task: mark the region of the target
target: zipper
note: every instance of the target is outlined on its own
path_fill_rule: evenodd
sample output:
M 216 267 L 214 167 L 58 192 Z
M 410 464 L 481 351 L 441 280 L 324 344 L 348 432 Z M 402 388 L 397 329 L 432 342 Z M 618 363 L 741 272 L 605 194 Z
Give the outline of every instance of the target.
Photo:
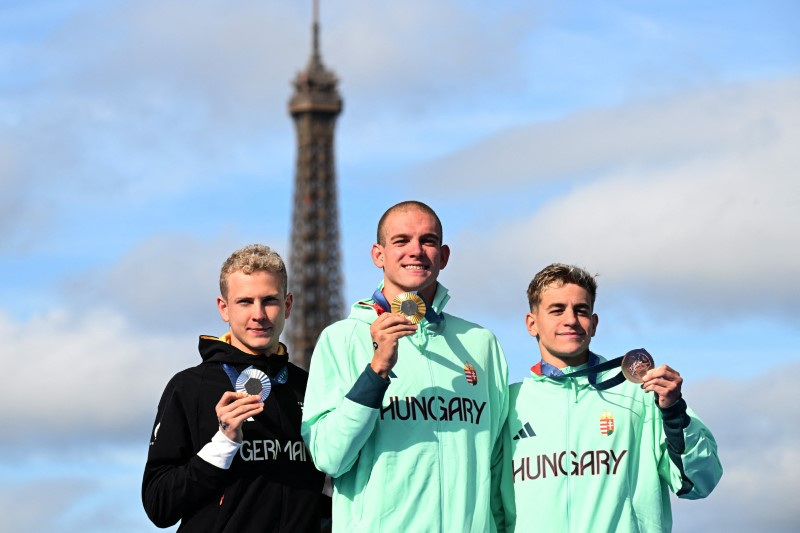
M 571 440 L 570 435 L 571 426 L 572 402 L 570 397 L 574 389 L 577 398 L 577 390 L 575 386 L 575 379 L 567 378 L 568 388 L 565 395 L 566 405 L 566 437 L 565 448 L 567 452 L 564 459 L 570 459 L 572 452 L 570 445 Z M 567 474 L 566 485 L 566 526 L 567 533 L 571 531 L 571 481 L 571 468 L 569 462 L 566 467 Z
M 444 497 L 445 489 L 443 485 L 443 465 L 444 463 L 443 450 L 441 443 L 441 420 L 437 419 L 435 430 L 438 461 L 438 472 L 439 498 L 440 502 L 439 511 L 439 520 L 440 526 L 444 524 L 444 519 L 442 512 L 445 507 Z M 426 331 L 421 326 L 413 336 L 418 338 L 421 342 L 420 344 L 412 343 L 417 349 L 421 357 L 425 359 L 427 363 L 429 375 L 429 385 L 434 392 L 439 393 L 438 386 L 435 377 L 434 367 L 430 359 L 426 355 L 426 349 L 429 338 Z

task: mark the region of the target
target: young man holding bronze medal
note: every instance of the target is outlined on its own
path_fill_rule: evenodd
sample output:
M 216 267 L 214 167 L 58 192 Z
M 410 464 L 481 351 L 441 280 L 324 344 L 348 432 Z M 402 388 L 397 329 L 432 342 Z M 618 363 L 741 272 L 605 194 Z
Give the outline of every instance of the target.
M 531 377 L 510 386 L 510 407 L 503 438 L 505 459 L 502 489 L 507 531 L 568 532 L 670 532 L 672 525 L 669 491 L 686 500 L 704 498 L 714 489 L 722 474 L 714 437 L 681 397 L 681 374 L 665 364 L 657 367 L 645 349 L 630 350 L 625 356 L 608 361 L 588 350 L 599 321 L 594 309 L 597 282 L 586 270 L 563 264 L 551 264 L 536 275 L 528 287 L 530 311 L 526 316 L 527 329 L 538 341 L 541 360 L 531 368 Z
M 302 432 L 317 467 L 334 478 L 333 530 L 351 533 L 385 531 L 450 531 L 484 533 L 496 530 L 495 519 L 503 519 L 498 486 L 502 469 L 500 431 L 507 412 L 507 369 L 504 355 L 493 333 L 444 311 L 449 292 L 437 281 L 440 270 L 447 265 L 451 250 L 442 243 L 442 224 L 433 210 L 421 202 L 409 201 L 392 206 L 381 218 L 370 258 L 383 272 L 383 280 L 371 296 L 353 305 L 349 317 L 323 330 L 312 357 Z
M 179 531 L 206 532 L 319 531 L 324 474 L 315 469 L 300 435 L 301 413 L 308 374 L 288 361 L 287 351 L 279 338 L 292 306 L 292 295 L 287 292 L 287 270 L 279 255 L 264 245 L 250 245 L 234 252 L 223 265 L 220 275 L 220 293 L 216 303 L 222 319 L 229 324 L 229 332 L 221 337 L 200 336 L 199 349 L 203 363 L 176 374 L 168 384 L 159 404 L 143 479 L 142 496 L 147 515 L 158 527 L 168 527 L 181 520 Z

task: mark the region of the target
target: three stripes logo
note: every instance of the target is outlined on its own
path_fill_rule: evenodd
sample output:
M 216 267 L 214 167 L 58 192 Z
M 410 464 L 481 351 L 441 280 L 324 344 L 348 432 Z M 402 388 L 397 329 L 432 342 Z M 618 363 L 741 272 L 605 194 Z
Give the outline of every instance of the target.
M 513 440 L 518 440 L 530 437 L 536 436 L 536 435 L 531 426 L 529 422 L 526 422 L 523 427 L 519 431 L 513 438 Z
M 464 370 L 466 379 L 469 384 L 475 386 L 478 382 L 478 378 L 477 373 L 473 365 L 465 362 L 464 366 Z
M 613 416 L 608 411 L 604 411 L 600 418 L 600 431 L 602 435 L 611 435 L 614 431 L 615 427 L 614 420 Z

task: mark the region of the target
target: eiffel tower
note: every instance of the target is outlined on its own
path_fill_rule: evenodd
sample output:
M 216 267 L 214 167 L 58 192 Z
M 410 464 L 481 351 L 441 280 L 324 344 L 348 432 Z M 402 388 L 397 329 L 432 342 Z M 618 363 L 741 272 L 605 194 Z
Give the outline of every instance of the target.
M 294 92 L 289 102 L 289 111 L 294 121 L 297 134 L 297 154 L 289 265 L 289 281 L 294 297 L 294 305 L 288 324 L 288 342 L 293 363 L 308 368 L 316 340 L 324 327 L 341 318 L 343 308 L 341 291 L 342 279 L 340 262 L 337 198 L 334 162 L 334 131 L 336 119 L 342 109 L 342 99 L 337 89 L 337 76 L 323 65 L 319 49 L 318 2 L 314 0 L 312 32 L 312 51 L 308 64 L 293 80 Z

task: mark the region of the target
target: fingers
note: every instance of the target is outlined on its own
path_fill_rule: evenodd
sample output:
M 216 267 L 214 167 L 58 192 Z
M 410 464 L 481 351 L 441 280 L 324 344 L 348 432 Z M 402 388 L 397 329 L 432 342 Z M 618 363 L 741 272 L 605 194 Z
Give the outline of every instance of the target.
M 379 336 L 396 339 L 405 336 L 413 334 L 417 330 L 418 326 L 410 322 L 406 317 L 401 314 L 393 313 L 384 313 L 375 320 L 370 328 L 371 333 L 374 340 Z
M 371 324 L 370 331 L 373 343 L 374 354 L 371 364 L 372 369 L 381 376 L 386 379 L 397 360 L 398 342 L 400 338 L 413 334 L 418 326 L 412 323 L 404 315 L 391 313 L 384 313 Z
M 413 334 L 417 330 L 418 326 L 410 322 L 402 315 L 385 313 L 379 317 L 370 327 L 370 332 L 373 342 L 373 347 L 376 353 L 388 357 L 397 351 L 397 343 L 400 338 Z
M 231 440 L 236 441 L 241 441 L 242 437 L 240 428 L 242 423 L 251 416 L 255 416 L 263 411 L 264 405 L 259 396 L 255 395 L 249 395 L 243 392 L 233 392 L 229 391 L 224 393 L 216 406 L 216 412 L 221 431 Z
M 667 365 L 662 365 L 647 372 L 643 378 L 642 383 L 642 388 L 647 392 L 653 392 L 657 394 L 659 398 L 659 406 L 664 407 L 672 405 L 681 397 L 681 388 L 683 380 L 679 373 Z

